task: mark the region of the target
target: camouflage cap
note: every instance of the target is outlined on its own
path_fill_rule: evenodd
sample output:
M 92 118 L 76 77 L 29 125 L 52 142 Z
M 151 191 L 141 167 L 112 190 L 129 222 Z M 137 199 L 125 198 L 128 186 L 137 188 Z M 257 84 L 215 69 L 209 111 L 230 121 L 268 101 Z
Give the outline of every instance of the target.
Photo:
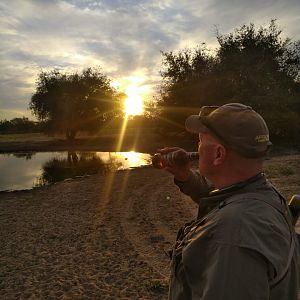
M 223 145 L 235 151 L 245 157 L 256 158 L 265 156 L 269 148 L 272 144 L 269 140 L 269 130 L 262 116 L 256 112 L 249 106 L 238 103 L 230 103 L 219 107 L 215 106 L 203 106 L 200 111 L 199 115 L 193 115 L 187 118 L 185 124 L 187 131 L 194 133 L 208 132 L 215 136 Z

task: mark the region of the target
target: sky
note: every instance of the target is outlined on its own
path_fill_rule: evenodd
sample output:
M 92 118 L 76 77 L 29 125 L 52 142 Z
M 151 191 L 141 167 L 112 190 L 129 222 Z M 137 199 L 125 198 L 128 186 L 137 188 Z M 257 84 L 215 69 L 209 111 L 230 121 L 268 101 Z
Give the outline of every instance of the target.
M 28 107 L 30 99 L 34 93 L 37 76 L 41 71 L 47 71 L 58 68 L 64 71 L 80 71 L 84 68 L 100 66 L 104 74 L 112 80 L 112 84 L 121 91 L 125 91 L 134 85 L 145 100 L 150 99 L 157 93 L 161 79 L 162 57 L 161 52 L 177 51 L 187 48 L 193 48 L 205 42 L 210 49 L 217 48 L 216 27 L 221 34 L 231 33 L 235 28 L 251 22 L 258 26 L 267 26 L 271 19 L 277 19 L 277 24 L 283 31 L 282 37 L 289 37 L 295 41 L 300 39 L 300 0 L 164 0 L 157 1 L 115 0 L 0 0 L 0 120 L 24 116 L 34 119 Z

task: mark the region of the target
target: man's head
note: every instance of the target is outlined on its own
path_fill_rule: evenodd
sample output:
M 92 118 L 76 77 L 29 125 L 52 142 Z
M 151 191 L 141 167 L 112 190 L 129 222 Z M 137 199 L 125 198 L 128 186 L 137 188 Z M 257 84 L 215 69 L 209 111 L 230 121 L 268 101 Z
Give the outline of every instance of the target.
M 266 124 L 263 118 L 250 107 L 239 103 L 231 103 L 218 107 L 204 106 L 200 111 L 199 115 L 190 116 L 186 121 L 186 127 L 188 131 L 195 133 L 199 133 L 199 149 L 200 157 L 199 164 L 200 172 L 209 179 L 214 180 L 214 178 L 226 174 L 230 177 L 231 173 L 237 177 L 236 180 L 243 180 L 260 169 L 262 165 L 262 159 L 266 154 L 271 144 L 269 140 L 269 132 Z
M 186 119 L 186 127 L 188 131 L 196 133 L 209 133 L 219 140 L 225 147 L 237 152 L 242 156 L 249 158 L 257 158 L 265 156 L 271 143 L 269 140 L 269 130 L 263 118 L 250 107 L 239 103 L 230 103 L 219 107 L 213 106 L 204 106 L 200 111 L 199 115 L 193 115 Z

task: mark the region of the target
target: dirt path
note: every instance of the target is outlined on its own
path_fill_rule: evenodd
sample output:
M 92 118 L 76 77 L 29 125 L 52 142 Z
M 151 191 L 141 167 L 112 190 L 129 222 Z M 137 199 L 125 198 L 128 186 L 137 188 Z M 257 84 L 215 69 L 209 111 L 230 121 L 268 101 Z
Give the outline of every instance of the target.
M 141 169 L 116 172 L 106 176 L 98 175 L 62 182 L 55 185 L 34 190 L 0 194 L 0 299 L 167 299 L 169 267 L 169 261 L 165 253 L 171 246 L 175 238 L 177 229 L 184 223 L 194 217 L 196 212 L 196 206 L 174 186 L 172 176 L 164 172 L 149 167 Z M 277 158 L 267 162 L 267 168 L 271 178 L 283 193 L 289 195 L 300 190 L 300 155 L 286 158 Z

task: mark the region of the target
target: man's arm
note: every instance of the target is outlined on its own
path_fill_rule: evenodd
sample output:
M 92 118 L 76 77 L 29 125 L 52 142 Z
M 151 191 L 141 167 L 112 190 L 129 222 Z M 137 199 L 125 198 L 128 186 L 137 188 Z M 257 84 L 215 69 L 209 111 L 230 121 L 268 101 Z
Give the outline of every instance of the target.
M 200 175 L 198 171 L 194 171 L 191 167 L 190 161 L 187 161 L 186 164 L 167 166 L 165 170 L 174 175 L 174 182 L 180 189 L 183 193 L 191 197 L 194 202 L 200 205 L 201 197 L 207 196 L 209 192 L 213 189 L 211 184 L 207 182 L 207 181 L 204 177 Z M 176 147 L 169 147 L 161 149 L 157 151 L 162 154 L 167 154 L 176 151 L 184 151 L 186 150 Z
M 204 177 L 200 175 L 198 171 L 190 170 L 190 174 L 187 180 L 185 181 L 181 181 L 174 177 L 174 182 L 179 188 L 181 192 L 191 197 L 193 201 L 199 204 L 200 204 L 201 198 L 202 197 L 206 197 L 212 189 L 212 185 L 209 183 L 207 181 Z

